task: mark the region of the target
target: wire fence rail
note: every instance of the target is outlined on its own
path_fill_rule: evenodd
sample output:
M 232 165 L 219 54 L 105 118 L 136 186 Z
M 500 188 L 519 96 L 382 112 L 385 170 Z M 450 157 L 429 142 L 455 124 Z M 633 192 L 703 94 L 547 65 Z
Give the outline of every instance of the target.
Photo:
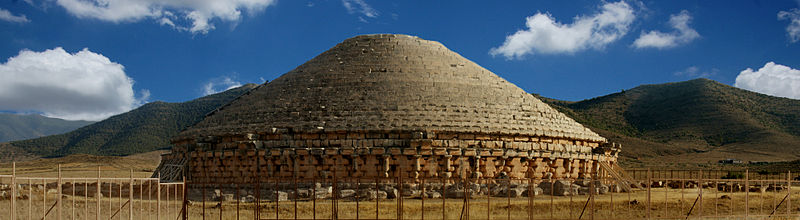
M 0 219 L 247 219 L 518 219 L 799 219 L 797 183 L 790 172 L 776 175 L 752 175 L 747 171 L 675 170 L 630 170 L 624 174 L 612 175 L 600 172 L 586 178 L 551 178 L 545 179 L 521 178 L 406 178 L 370 178 L 330 176 L 326 178 L 257 178 L 252 182 L 210 182 L 188 181 L 165 183 L 156 178 L 108 178 L 102 176 L 78 178 L 46 178 L 0 175 L 3 195 L 2 206 L 10 208 L 8 212 L 0 210 Z M 731 175 L 731 171 L 743 174 Z
M 19 176 L 16 171 L 16 165 L 13 163 L 11 175 L 0 175 L 0 219 L 23 220 L 39 220 L 50 219 L 63 220 L 92 219 L 96 220 L 105 219 L 180 219 L 179 210 L 183 207 L 185 186 L 184 182 L 166 183 L 162 182 L 157 178 L 133 178 L 133 169 L 129 178 L 105 177 L 98 166 L 97 176 L 69 177 L 62 177 L 61 165 L 57 166 L 57 177 L 35 177 Z

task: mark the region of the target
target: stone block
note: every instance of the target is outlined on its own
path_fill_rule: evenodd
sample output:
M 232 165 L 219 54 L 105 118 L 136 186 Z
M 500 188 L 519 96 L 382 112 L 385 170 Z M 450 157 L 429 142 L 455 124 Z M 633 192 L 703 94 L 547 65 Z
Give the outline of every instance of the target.
M 461 149 L 455 148 L 457 149 L 451 149 L 453 148 L 449 149 L 448 150 L 448 155 L 458 156 L 462 154 L 462 153 Z
M 456 138 L 457 135 L 452 133 L 439 133 L 437 137 L 438 139 L 447 140 Z
M 359 195 L 360 196 L 358 196 L 360 200 L 369 200 L 382 199 L 386 199 L 388 196 L 386 192 L 378 190 L 364 189 L 366 190 L 360 190 Z

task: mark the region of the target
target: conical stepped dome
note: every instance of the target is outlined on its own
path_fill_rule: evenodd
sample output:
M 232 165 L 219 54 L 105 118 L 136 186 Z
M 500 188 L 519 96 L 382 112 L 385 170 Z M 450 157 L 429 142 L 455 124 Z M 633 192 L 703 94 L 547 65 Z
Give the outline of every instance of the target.
M 520 88 L 454 52 L 437 42 L 406 35 L 379 34 L 358 36 L 348 39 L 271 82 L 263 84 L 225 106 L 210 114 L 203 120 L 180 134 L 178 139 L 187 139 L 203 136 L 226 136 L 283 129 L 302 133 L 340 131 L 420 131 L 542 136 L 594 142 L 606 142 L 604 138 L 540 101 Z

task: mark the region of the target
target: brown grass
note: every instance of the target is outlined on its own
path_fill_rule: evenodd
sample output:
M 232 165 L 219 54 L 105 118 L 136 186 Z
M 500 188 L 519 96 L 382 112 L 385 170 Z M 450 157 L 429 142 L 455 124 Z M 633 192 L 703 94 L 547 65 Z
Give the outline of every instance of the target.
M 528 219 L 530 213 L 534 219 L 577 219 L 583 210 L 583 219 L 590 219 L 592 214 L 595 219 L 626 219 L 647 217 L 647 191 L 640 191 L 632 193 L 619 193 L 600 195 L 594 198 L 593 209 L 591 201 L 587 204 L 588 196 L 559 197 L 536 196 L 531 204 L 527 198 L 504 198 L 492 197 L 488 203 L 486 197 L 480 197 L 469 200 L 469 219 Z M 668 189 L 665 196 L 663 187 L 651 190 L 651 218 L 684 218 L 688 212 L 698 194 L 697 190 L 682 190 Z M 704 193 L 702 208 L 699 204 L 692 212 L 691 216 L 735 216 L 745 216 L 745 192 L 723 193 L 712 190 Z M 461 219 L 464 204 L 464 199 L 446 199 L 444 209 L 442 205 L 443 199 L 426 199 L 424 207 L 424 219 L 431 219 L 448 219 Z M 749 216 L 760 216 L 765 219 L 785 195 L 786 191 L 780 192 L 752 193 L 748 194 L 750 212 Z M 364 201 L 357 203 L 353 201 L 339 201 L 338 206 L 338 217 L 342 219 L 355 219 L 357 214 L 360 219 L 376 219 L 376 201 Z M 403 219 L 422 219 L 423 211 L 422 200 L 414 199 L 403 199 Z M 397 219 L 397 200 L 381 200 L 378 205 L 378 215 L 380 219 Z M 278 218 L 283 219 L 293 219 L 295 215 L 295 203 L 292 201 L 278 202 Z M 303 201 L 297 203 L 297 218 L 308 219 L 314 217 L 314 206 L 312 202 Z M 332 207 L 330 200 L 316 202 L 316 219 L 330 219 Z M 260 217 L 264 219 L 276 219 L 276 203 L 262 203 Z M 223 208 L 223 219 L 236 219 L 236 202 L 225 202 Z M 206 202 L 206 218 L 219 219 L 219 209 L 218 202 Z M 252 219 L 254 205 L 241 203 L 240 208 L 240 218 Z M 202 204 L 195 202 L 190 207 L 191 218 L 202 218 Z M 792 214 L 797 215 L 800 197 L 796 188 L 792 195 Z M 786 215 L 788 206 L 784 201 L 779 212 L 774 215 L 773 219 L 785 219 L 780 215 Z M 732 199 L 720 199 L 724 194 Z M 639 204 L 631 204 L 635 199 Z M 582 209 L 587 205 L 586 210 Z
M 531 206 L 526 198 L 477 197 L 469 200 L 469 213 L 464 213 L 471 219 L 508 219 L 527 219 L 530 212 L 534 219 L 577 219 L 587 204 L 583 219 L 590 219 L 593 214 L 595 219 L 637 219 L 647 217 L 647 191 L 637 191 L 630 193 L 617 193 L 601 195 L 594 198 L 594 205 L 585 203 L 589 197 L 584 195 L 568 197 L 535 196 Z M 103 177 L 130 177 L 130 169 L 134 168 L 134 177 L 149 177 L 158 162 L 161 151 L 125 157 L 104 157 L 77 155 L 17 163 L 17 172 L 22 176 L 56 177 L 55 164 L 62 164 L 63 177 L 96 177 L 96 169 L 100 165 Z M 675 189 L 653 188 L 651 192 L 650 215 L 655 218 L 684 219 L 699 192 L 695 189 Z M 745 216 L 745 192 L 728 193 L 704 188 L 702 202 L 692 212 L 692 216 Z M 788 192 L 747 193 L 749 216 L 765 219 L 781 201 Z M 445 219 L 457 219 L 461 218 L 464 203 L 463 199 L 446 199 L 442 208 L 443 199 L 425 199 L 424 219 L 442 219 L 443 209 Z M 63 196 L 62 219 L 72 219 L 72 202 L 74 197 L 76 219 L 95 219 L 97 203 L 94 197 L 72 196 Z M 343 219 L 375 219 L 376 201 L 364 201 L 358 202 L 346 200 L 338 202 L 338 218 Z M 54 204 L 56 194 L 48 194 L 46 205 L 39 191 L 29 200 L 17 200 L 17 219 L 28 219 L 28 202 L 31 202 L 32 219 L 41 219 L 42 212 Z M 319 219 L 330 219 L 332 207 L 329 199 L 314 203 L 310 201 L 298 201 L 297 217 L 308 219 L 315 217 Z M 275 219 L 276 205 L 280 219 L 295 219 L 294 201 L 284 201 L 277 203 L 263 202 L 260 207 L 262 219 Z M 134 218 L 154 219 L 156 214 L 155 196 L 148 200 L 146 194 L 142 200 L 136 195 L 134 203 Z M 800 214 L 800 187 L 793 187 L 790 210 L 788 202 L 782 203 L 773 219 L 784 219 L 787 211 L 794 215 Z M 422 199 L 404 199 L 402 212 L 405 219 L 421 219 L 423 214 Z M 127 197 L 121 198 L 102 197 L 100 217 L 106 219 L 127 201 Z M 397 200 L 380 200 L 377 207 L 379 219 L 393 219 L 397 217 Z M 172 200 L 168 209 L 162 204 L 161 219 L 176 219 L 181 208 L 180 201 Z M 239 203 L 239 219 L 253 219 L 254 207 L 253 203 Z M 236 202 L 224 202 L 222 206 L 223 214 L 222 219 L 236 219 Z M 203 216 L 203 206 L 200 201 L 189 204 L 189 218 L 200 220 Z M 205 218 L 220 219 L 218 202 L 206 202 Z M 10 200 L 0 200 L 0 219 L 7 219 L 10 212 Z M 124 206 L 115 219 L 128 219 L 128 207 Z M 0 164 L 0 174 L 10 174 L 10 163 Z M 56 208 L 47 216 L 54 219 Z M 0 182 L 9 183 L 9 178 L 0 178 Z M 174 188 L 170 196 L 174 200 Z M 662 173 L 658 175 L 666 177 L 667 173 Z M 721 199 L 724 195 L 731 199 Z M 638 204 L 630 204 L 635 200 Z
M 488 204 L 487 197 L 478 197 L 469 200 L 469 219 L 486 219 L 490 215 L 492 219 L 528 219 L 528 214 L 533 214 L 533 219 L 577 219 L 586 205 L 583 219 L 590 219 L 592 214 L 595 219 L 629 219 L 647 218 L 647 191 L 639 191 L 631 193 L 619 193 L 600 195 L 594 198 L 593 209 L 591 200 L 587 205 L 588 196 L 559 197 L 543 196 L 536 196 L 531 206 L 527 198 L 506 198 L 492 197 Z M 654 218 L 684 218 L 697 197 L 698 190 L 683 190 L 655 188 L 651 192 L 651 206 L 650 215 Z M 698 204 L 693 210 L 691 216 L 738 216 L 743 217 L 745 213 L 745 192 L 723 193 L 706 189 L 703 193 L 702 205 Z M 464 204 L 464 199 L 446 199 L 443 210 L 442 199 L 426 199 L 424 207 L 424 219 L 442 219 L 444 210 L 444 219 L 457 219 L 461 217 Z M 749 211 L 748 215 L 762 219 L 767 217 L 786 194 L 786 192 L 748 193 Z M 343 219 L 367 219 L 374 219 L 376 214 L 376 201 L 343 201 L 338 202 L 338 218 Z M 97 212 L 95 198 L 89 196 L 87 204 L 84 196 L 70 197 L 64 197 L 62 210 L 64 219 L 72 219 L 72 199 L 75 198 L 76 219 L 94 219 Z M 297 217 L 303 219 L 330 219 L 332 207 L 331 200 L 297 202 Z M 295 219 L 295 203 L 291 201 L 277 202 L 261 202 L 260 219 L 276 219 L 276 205 L 279 219 Z M 139 200 L 138 195 L 134 200 L 134 218 L 155 219 L 156 205 L 155 200 Z M 402 212 L 405 219 L 421 219 L 423 212 L 422 199 L 404 199 Z M 380 200 L 377 205 L 379 219 L 395 219 L 397 215 L 397 200 Z M 127 197 L 120 199 L 103 197 L 101 203 L 101 218 L 107 218 L 127 201 Z M 172 200 L 167 209 L 167 204 L 162 204 L 161 219 L 176 219 L 180 210 L 180 201 Z M 239 203 L 239 219 L 253 219 L 255 205 L 251 203 Z M 34 195 L 32 202 L 33 219 L 40 219 L 44 209 L 41 195 Z M 210 201 L 205 204 L 205 217 L 209 219 L 219 219 L 219 203 Z M 223 219 L 236 219 L 236 202 L 225 202 L 222 207 Z M 203 219 L 202 202 L 191 202 L 189 207 L 191 219 Z M 17 204 L 18 219 L 27 219 L 28 207 L 28 200 L 19 200 Z M 794 188 L 792 195 L 792 214 L 797 216 L 800 203 L 799 188 Z M 784 219 L 789 207 L 785 201 L 773 218 Z M 9 200 L 2 200 L 0 204 L 0 213 L 8 213 L 10 205 Z M 128 207 L 124 206 L 115 219 L 128 219 Z M 49 194 L 47 200 L 47 209 L 54 203 L 55 195 Z M 48 217 L 55 218 L 55 208 Z M 0 214 L 0 218 L 6 218 L 7 214 Z M 732 199 L 720 199 L 724 195 Z M 630 204 L 635 200 L 639 204 Z
M 86 155 L 72 155 L 56 158 L 44 158 L 16 163 L 17 171 L 17 175 L 25 177 L 57 177 L 57 166 L 61 164 L 62 173 L 62 177 L 96 177 L 98 167 L 100 167 L 102 177 L 129 177 L 132 169 L 135 178 L 149 177 L 157 166 L 160 161 L 160 155 L 166 151 L 154 151 L 145 153 L 132 155 L 123 157 Z M 12 173 L 12 163 L 0 163 L 0 174 L 7 175 Z

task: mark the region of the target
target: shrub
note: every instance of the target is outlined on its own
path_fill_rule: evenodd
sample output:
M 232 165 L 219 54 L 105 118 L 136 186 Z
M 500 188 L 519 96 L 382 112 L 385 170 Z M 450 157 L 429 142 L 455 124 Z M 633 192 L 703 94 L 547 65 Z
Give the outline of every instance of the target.
M 744 179 L 744 174 L 741 172 L 737 172 L 729 171 L 726 175 L 721 177 L 721 179 Z

